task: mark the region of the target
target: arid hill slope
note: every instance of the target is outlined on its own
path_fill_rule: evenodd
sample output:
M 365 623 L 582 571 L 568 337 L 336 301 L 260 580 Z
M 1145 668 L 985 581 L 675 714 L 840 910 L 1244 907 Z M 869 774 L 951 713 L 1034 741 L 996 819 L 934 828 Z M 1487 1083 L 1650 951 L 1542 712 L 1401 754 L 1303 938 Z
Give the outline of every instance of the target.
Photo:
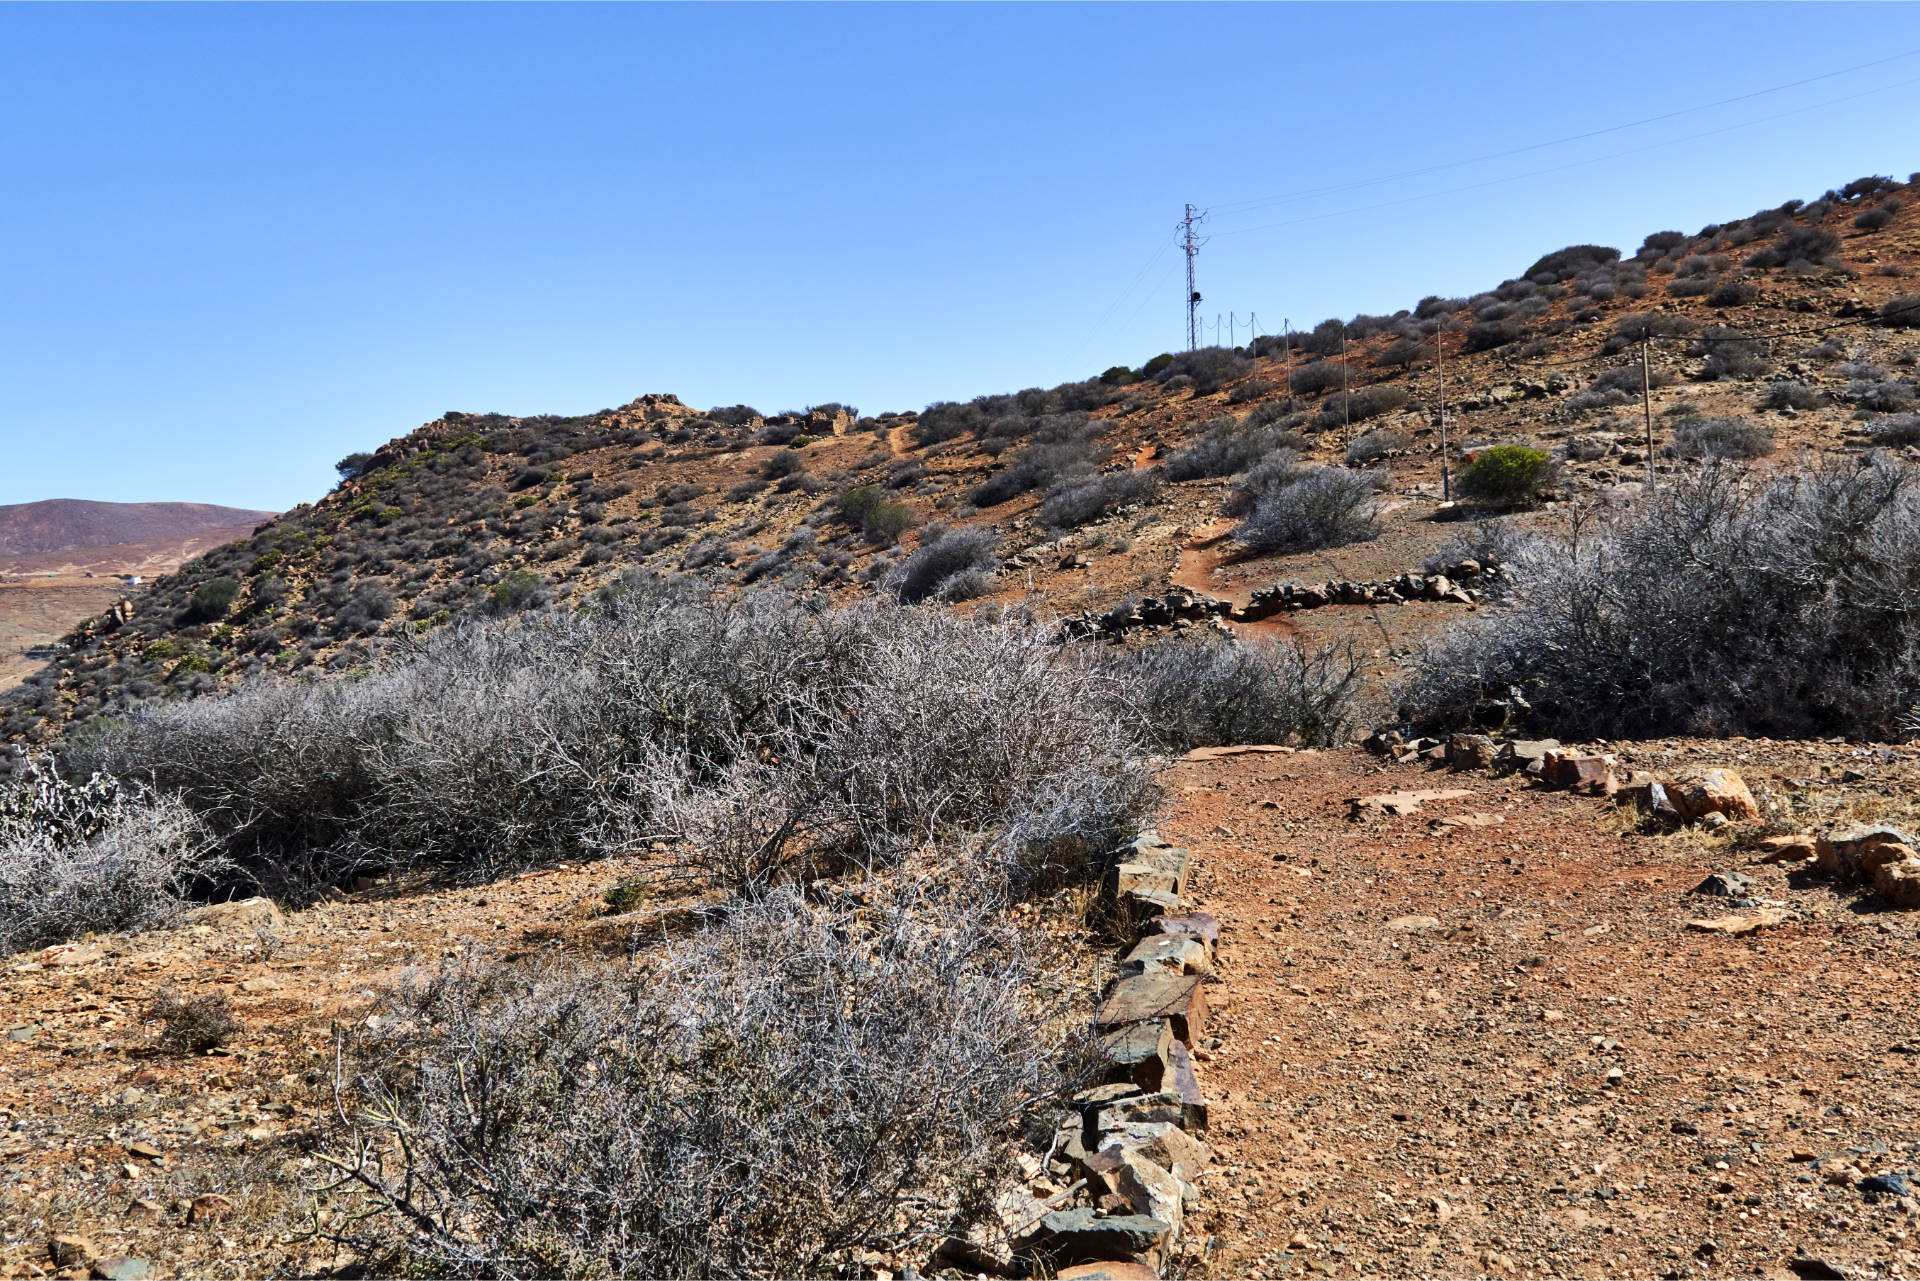
M 1914 449 L 1920 351 L 1920 191 L 1887 179 L 1862 179 L 1824 197 L 1689 232 L 1656 232 L 1634 253 L 1581 245 L 1547 254 L 1511 279 L 1469 299 L 1426 298 L 1406 312 L 1328 321 L 1305 334 L 1158 358 L 1078 383 L 864 418 L 835 405 L 771 416 L 741 405 L 701 412 L 663 394 L 572 418 L 450 413 L 353 461 L 338 489 L 158 581 L 125 621 L 101 618 L 77 628 L 59 659 L 8 696 L 0 736 L 35 742 L 99 714 L 212 689 L 248 672 L 362 667 L 389 638 L 461 617 L 585 599 L 623 578 L 698 572 L 724 584 L 776 583 L 848 597 L 873 589 L 949 528 L 982 528 L 995 542 L 990 563 L 975 547 L 943 596 L 1029 602 L 1061 614 L 1108 608 L 1177 584 L 1225 595 L 1288 579 L 1378 579 L 1408 571 L 1462 539 L 1461 510 L 1442 504 L 1442 431 L 1450 468 L 1486 444 L 1524 441 L 1562 458 L 1558 487 L 1525 520 L 1551 519 L 1566 503 L 1628 502 L 1649 473 L 1639 335 L 1648 333 L 1653 475 L 1689 466 L 1704 422 L 1741 418 L 1779 461 L 1809 450 Z M 1380 537 L 1328 550 L 1277 555 L 1231 554 L 1221 506 L 1250 459 L 1225 468 L 1182 450 L 1202 438 L 1222 448 L 1247 435 L 1311 462 L 1354 468 L 1383 494 Z M 1384 613 L 1356 605 L 1298 616 L 1300 631 L 1355 637 L 1388 657 L 1449 616 L 1444 608 Z
M 76 563 L 113 556 L 114 550 L 132 545 L 158 547 L 170 543 L 199 543 L 214 535 L 225 541 L 251 533 L 252 527 L 272 518 L 274 513 L 195 503 L 117 503 L 70 499 L 57 499 L 0 506 L 0 572 L 35 572 L 55 554 L 64 553 Z

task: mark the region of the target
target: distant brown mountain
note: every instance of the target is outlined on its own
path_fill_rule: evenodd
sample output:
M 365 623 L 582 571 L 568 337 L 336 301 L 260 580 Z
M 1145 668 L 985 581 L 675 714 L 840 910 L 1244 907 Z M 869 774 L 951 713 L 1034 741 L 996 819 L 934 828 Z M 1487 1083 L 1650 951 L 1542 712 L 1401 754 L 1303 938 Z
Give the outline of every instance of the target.
M 205 545 L 206 537 L 218 530 L 228 540 L 277 514 L 198 503 L 116 503 L 69 499 L 55 499 L 16 505 L 0 505 L 0 563 L 52 553 L 179 540 Z

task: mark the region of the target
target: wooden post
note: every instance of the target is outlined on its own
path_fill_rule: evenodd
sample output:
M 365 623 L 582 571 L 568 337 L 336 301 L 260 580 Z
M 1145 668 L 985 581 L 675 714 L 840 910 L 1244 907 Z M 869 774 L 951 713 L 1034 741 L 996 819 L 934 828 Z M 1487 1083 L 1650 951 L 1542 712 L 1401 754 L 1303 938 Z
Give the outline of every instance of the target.
M 1653 460 L 1653 430 L 1650 397 L 1650 362 L 1649 357 L 1650 339 L 1643 334 L 1642 347 L 1643 400 L 1643 409 L 1645 422 L 1647 482 L 1650 487 L 1654 480 Z

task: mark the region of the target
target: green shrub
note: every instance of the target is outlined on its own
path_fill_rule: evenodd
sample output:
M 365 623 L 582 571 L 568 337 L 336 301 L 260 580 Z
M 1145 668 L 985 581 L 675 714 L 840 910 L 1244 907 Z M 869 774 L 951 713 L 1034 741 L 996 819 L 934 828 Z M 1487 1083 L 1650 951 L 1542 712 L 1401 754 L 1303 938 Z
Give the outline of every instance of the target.
M 229 577 L 219 577 L 202 584 L 192 592 L 187 613 L 189 622 L 210 622 L 224 616 L 239 593 L 240 585 L 237 580 Z
M 1519 445 L 1497 445 L 1482 451 L 1459 470 L 1456 486 L 1464 496 L 1497 505 L 1512 505 L 1534 500 L 1553 482 L 1556 469 L 1553 461 L 1547 453 Z
M 253 561 L 249 567 L 249 575 L 258 576 L 270 570 L 279 564 L 284 559 L 282 554 L 277 548 L 262 554 Z
M 161 638 L 150 643 L 142 651 L 142 657 L 148 662 L 159 662 L 176 657 L 180 652 L 179 648 L 171 639 Z
M 836 501 L 836 506 L 843 519 L 859 528 L 870 538 L 876 541 L 891 542 L 913 526 L 914 520 L 911 510 L 904 505 L 888 501 L 882 488 L 873 484 L 865 484 L 846 491 Z
M 526 570 L 519 570 L 508 574 L 489 589 L 489 604 L 494 612 L 503 614 L 519 611 L 534 603 L 541 592 L 542 580 L 536 575 Z

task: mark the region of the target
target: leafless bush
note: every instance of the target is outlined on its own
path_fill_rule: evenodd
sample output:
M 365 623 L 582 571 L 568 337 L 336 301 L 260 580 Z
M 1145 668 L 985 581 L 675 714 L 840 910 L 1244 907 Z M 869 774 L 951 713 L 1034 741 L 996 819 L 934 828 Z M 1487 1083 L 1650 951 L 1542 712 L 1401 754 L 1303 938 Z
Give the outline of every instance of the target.
M 1363 465 L 1383 459 L 1409 448 L 1411 441 L 1404 433 L 1391 428 L 1376 428 L 1357 437 L 1348 444 L 1346 451 L 1346 460 L 1349 465 Z
M 976 900 L 888 901 L 859 914 L 814 909 L 788 893 L 736 908 L 724 926 L 677 950 L 671 971 L 655 979 L 610 969 L 449 967 L 392 998 L 393 1026 L 355 1044 L 343 1089 L 356 1106 L 333 1151 L 340 1190 L 358 1193 L 382 1212 L 363 1222 L 360 1244 L 371 1253 L 410 1255 L 427 1269 L 450 1275 L 664 1277 L 833 1275 L 851 1249 L 901 1245 L 964 1225 L 985 1198 L 968 1198 L 1008 1162 L 1007 1140 L 1037 1103 L 1058 1094 L 1056 1011 L 1034 1004 L 1030 965 L 1012 936 L 989 928 Z M 932 1185 L 958 1186 L 959 1202 L 926 1196 Z
M 1378 537 L 1373 484 L 1366 476 L 1337 467 L 1312 468 L 1265 491 L 1232 534 L 1234 541 L 1249 555 L 1320 549 Z
M 1707 458 L 1752 459 L 1771 453 L 1775 447 L 1773 432 L 1738 417 L 1713 416 L 1687 419 L 1674 429 L 1673 443 L 1676 453 L 1683 458 Z
M 1775 410 L 1792 408 L 1797 411 L 1811 410 L 1825 405 L 1827 400 L 1824 394 L 1804 382 L 1796 380 L 1782 380 L 1769 383 L 1760 400 L 1760 407 Z
M 1133 733 L 1114 715 L 1113 677 L 1053 643 L 1050 632 L 1024 619 L 976 624 L 937 611 L 864 611 L 852 626 L 872 642 L 859 665 L 845 670 L 831 692 L 809 696 L 803 709 L 757 737 L 759 753 L 732 745 L 725 770 L 651 765 L 644 771 L 655 794 L 657 821 L 681 838 L 702 871 L 741 891 L 846 865 L 895 864 L 930 846 L 985 841 L 1008 888 L 1017 892 L 1096 874 L 1102 855 L 1139 828 L 1156 793 L 1139 765 Z
M 1169 480 L 1177 481 L 1232 475 L 1243 471 L 1283 444 L 1286 434 L 1267 426 L 1235 423 L 1230 417 L 1209 421 L 1203 434 L 1185 448 L 1168 457 L 1161 466 Z
M 999 540 L 993 529 L 975 526 L 943 531 L 931 538 L 924 539 L 918 549 L 896 569 L 887 582 L 902 602 L 912 604 L 938 596 L 953 579 L 971 571 L 998 564 Z
M 159 989 L 143 1009 L 142 1016 L 146 1021 L 159 1021 L 162 1025 L 158 1044 L 168 1052 L 181 1055 L 201 1053 L 225 1044 L 240 1030 L 241 1024 L 232 1012 L 229 998 L 223 991 L 189 997 L 170 984 Z
M 50 822 L 14 827 L 10 834 L 0 834 L 0 952 L 8 953 L 58 942 L 92 931 L 138 929 L 168 921 L 178 912 L 183 894 L 197 878 L 220 869 L 190 811 L 175 800 L 147 798 L 119 803 L 95 819 L 69 826 L 66 815 L 49 815 Z
M 1880 455 L 1866 460 L 1834 459 L 1770 480 L 1718 459 L 1655 490 L 1646 503 L 1597 528 L 1590 524 L 1532 542 L 1507 568 L 1518 603 L 1458 627 L 1425 654 L 1403 697 L 1409 712 L 1438 722 L 1464 724 L 1484 700 L 1522 696 L 1542 730 L 1577 737 L 1626 737 L 1677 732 L 1771 734 L 1789 738 L 1832 733 L 1884 735 L 1920 692 L 1920 554 L 1910 533 L 1920 516 L 1920 471 Z
M 833 611 L 802 598 L 769 593 L 723 598 L 681 589 L 635 589 L 580 615 L 448 629 L 364 680 L 253 683 L 228 696 L 144 712 L 75 753 L 75 761 L 114 766 L 182 796 L 252 878 L 295 896 L 369 866 L 431 865 L 473 879 L 537 861 L 601 854 L 665 830 L 716 848 L 713 876 L 732 885 L 779 879 L 792 865 L 896 860 L 930 839 L 998 841 L 1015 880 L 1031 874 L 1023 830 L 1043 862 L 1071 843 L 1044 823 L 1070 821 L 1086 834 L 1082 871 L 1139 819 L 1152 794 L 1130 762 L 1137 746 L 1108 713 L 1097 682 L 1031 622 L 983 623 L 895 606 Z M 1060 797 L 1076 797 L 1077 815 L 1058 809 Z
M 628 765 L 657 747 L 705 758 L 743 723 L 775 715 L 785 690 L 806 685 L 809 663 L 834 666 L 845 639 L 826 617 L 790 598 L 756 594 L 730 600 L 652 589 L 614 599 L 593 616 L 545 615 L 521 624 L 464 625 L 442 630 L 366 679 L 352 682 L 257 680 L 226 696 L 142 711 L 72 753 L 77 768 L 103 768 L 181 795 L 241 865 L 272 890 L 298 895 L 369 865 L 435 864 L 479 878 L 534 861 L 595 854 L 630 840 L 635 813 Z
M 1124 470 L 1106 473 L 1082 483 L 1056 489 L 1040 507 L 1038 515 L 1043 522 L 1056 527 L 1071 527 L 1088 523 L 1117 508 L 1151 501 L 1159 494 L 1160 478 L 1152 472 Z
M 1920 445 L 1920 415 L 1905 414 L 1881 418 L 1870 422 L 1867 427 L 1870 440 L 1878 447 Z
M 1127 708 L 1144 738 L 1169 752 L 1184 752 L 1200 746 L 1263 743 L 1324 747 L 1343 743 L 1352 727 L 1360 678 L 1359 662 L 1351 646 L 1313 648 L 1298 639 L 1288 642 L 1203 640 L 1161 643 L 1133 653 L 1116 665 Z

